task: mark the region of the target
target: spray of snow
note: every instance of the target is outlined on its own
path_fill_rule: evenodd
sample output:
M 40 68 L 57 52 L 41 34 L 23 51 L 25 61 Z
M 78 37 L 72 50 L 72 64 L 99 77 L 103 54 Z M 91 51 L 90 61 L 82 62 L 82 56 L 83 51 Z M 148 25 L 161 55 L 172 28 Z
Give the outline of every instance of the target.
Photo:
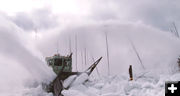
M 70 23 L 72 24 L 59 31 L 59 29 L 52 31 L 57 34 L 48 34 L 51 32 L 44 32 L 43 38 L 37 42 L 37 48 L 42 51 L 42 54 L 46 56 L 54 53 L 57 48 L 61 54 L 65 55 L 69 53 L 69 37 L 71 40 L 71 48 L 73 53 L 73 68 L 75 68 L 76 57 L 75 50 L 75 34 L 78 38 L 77 42 L 78 44 L 78 52 L 77 56 L 78 60 L 78 70 L 83 71 L 90 65 L 94 62 L 93 58 L 96 59 L 103 55 L 103 58 L 98 66 L 101 74 L 106 75 L 107 73 L 107 66 L 106 51 L 105 32 L 107 32 L 108 38 L 109 48 L 110 62 L 110 66 L 111 74 L 115 74 L 126 73 L 129 65 L 132 65 L 134 70 L 138 70 L 143 71 L 142 67 L 130 42 L 132 41 L 141 59 L 143 64 L 147 70 L 152 70 L 158 73 L 171 73 L 176 70 L 177 72 L 177 59 L 179 55 L 180 51 L 180 42 L 178 38 L 169 32 L 163 31 L 139 22 L 120 23 L 116 21 L 111 21 L 107 22 L 99 22 L 101 23 L 94 22 L 90 22 L 78 24 L 75 26 L 70 26 L 76 24 Z M 87 55 L 87 65 L 85 65 L 84 54 L 85 56 L 85 48 Z M 58 48 L 57 45 L 57 40 L 58 42 Z
M 40 90 L 40 84 L 43 82 L 48 82 L 53 79 L 55 75 L 52 71 L 45 63 L 40 57 L 40 56 L 39 52 L 34 48 L 36 47 L 31 46 L 31 43 L 28 38 L 28 34 L 27 34 L 20 28 L 3 16 L 0 16 L 0 21 L 4 23 L 0 23 L 0 54 L 0 66 L 1 64 L 0 71 L 0 78 L 1 76 L 0 83 L 1 87 L 0 88 L 0 96 L 24 96 L 25 93 L 28 96 L 28 92 L 34 90 L 33 88 L 37 87 L 36 91 L 37 90 Z M 32 90 L 29 89 L 32 88 Z

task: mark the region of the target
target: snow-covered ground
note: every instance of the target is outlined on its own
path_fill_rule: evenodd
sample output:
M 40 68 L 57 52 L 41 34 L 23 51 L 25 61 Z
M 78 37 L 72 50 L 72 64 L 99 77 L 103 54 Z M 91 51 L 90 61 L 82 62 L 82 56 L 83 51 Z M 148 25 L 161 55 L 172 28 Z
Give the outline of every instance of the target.
M 89 77 L 89 78 L 84 74 L 76 78 L 76 79 L 68 90 L 64 89 L 61 93 L 65 96 L 164 96 L 165 94 L 165 81 L 176 81 L 180 80 L 180 73 L 162 75 L 158 75 L 155 73 L 148 71 L 150 72 L 142 72 L 139 74 L 134 74 L 135 76 L 133 81 L 129 81 L 129 79 L 128 74 L 124 74 L 116 76 L 102 76 L 98 78 L 93 77 Z M 1 94 L 0 96 L 53 96 L 53 94 L 51 93 L 46 93 L 43 89 L 42 91 L 42 87 L 40 84 L 34 87 L 22 88 L 22 90 L 17 91 L 12 94 L 11 92 L 8 94 Z M 77 76 L 75 75 L 74 75 L 65 80 L 66 81 L 64 83 L 68 84 L 68 83 L 75 79 L 73 78 Z M 85 80 L 87 79 L 88 81 Z
M 121 76 L 116 76 L 102 77 L 98 79 L 88 79 L 90 80 L 85 83 L 82 83 L 77 85 L 73 85 L 67 90 L 63 90 L 62 93 L 65 96 L 164 96 L 165 94 L 165 81 L 173 81 L 180 80 L 180 73 L 165 75 L 158 75 L 152 72 L 141 72 L 141 74 L 135 74 L 134 80 L 133 81 L 129 81 L 129 79 L 128 74 L 120 75 Z

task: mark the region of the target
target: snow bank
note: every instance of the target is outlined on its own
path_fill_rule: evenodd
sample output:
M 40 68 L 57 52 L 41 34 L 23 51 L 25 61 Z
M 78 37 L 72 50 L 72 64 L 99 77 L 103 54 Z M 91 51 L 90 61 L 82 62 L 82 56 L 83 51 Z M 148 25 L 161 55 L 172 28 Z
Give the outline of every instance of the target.
M 145 74 L 141 77 L 137 79 L 138 78 L 134 78 L 137 80 L 129 81 L 128 76 L 128 74 L 118 76 L 102 77 L 102 78 L 97 80 L 97 78 L 95 81 L 93 80 L 88 81 L 82 84 L 82 83 L 78 85 L 72 87 L 71 86 L 69 90 L 63 90 L 62 93 L 65 96 L 164 96 L 165 92 L 165 81 L 172 80 L 180 80 L 178 76 L 180 75 L 180 73 L 172 75 L 173 76 L 167 75 L 163 75 L 157 76 L 152 72 L 148 72 L 150 73 Z

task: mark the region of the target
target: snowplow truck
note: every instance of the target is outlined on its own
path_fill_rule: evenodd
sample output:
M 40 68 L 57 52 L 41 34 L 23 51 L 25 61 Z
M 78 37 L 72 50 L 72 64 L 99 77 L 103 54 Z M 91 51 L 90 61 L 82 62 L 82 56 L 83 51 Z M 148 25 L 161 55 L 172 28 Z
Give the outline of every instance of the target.
M 72 72 L 72 52 L 71 54 L 66 56 L 62 56 L 59 54 L 55 54 L 55 55 L 50 57 L 46 57 L 46 61 L 48 65 L 48 66 L 52 67 L 53 71 L 57 74 L 57 76 L 49 85 L 45 87 L 45 89 L 47 92 L 51 92 L 55 95 L 53 96 L 62 96 L 61 92 L 64 88 L 62 83 L 64 83 L 62 82 L 70 76 L 73 75 L 77 75 L 77 76 L 83 73 L 87 73 L 89 75 L 91 74 L 102 58 L 101 56 L 97 61 L 96 61 L 87 69 L 83 72 Z
M 60 54 L 55 54 L 54 56 L 50 57 L 46 57 L 46 61 L 48 65 L 49 66 L 53 68 L 53 70 L 57 75 L 61 72 L 72 72 L 72 53 L 68 56 L 60 56 Z

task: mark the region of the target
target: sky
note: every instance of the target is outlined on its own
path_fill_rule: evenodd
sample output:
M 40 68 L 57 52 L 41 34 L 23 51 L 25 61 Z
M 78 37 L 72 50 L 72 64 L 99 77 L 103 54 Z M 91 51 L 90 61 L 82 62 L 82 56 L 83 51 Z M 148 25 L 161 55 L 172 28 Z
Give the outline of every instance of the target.
M 1 12 L 15 19 L 14 22 L 18 24 L 18 25 L 27 29 L 30 29 L 29 27 L 33 27 L 31 29 L 34 29 L 34 27 L 46 27 L 48 28 L 56 25 L 55 22 L 62 22 L 60 23 L 70 22 L 75 21 L 73 22 L 78 22 L 90 20 L 100 21 L 113 20 L 119 20 L 122 22 L 126 21 L 135 22 L 142 22 L 148 25 L 153 26 L 159 28 L 163 30 L 168 30 L 172 26 L 172 22 L 173 22 L 177 23 L 177 27 L 179 27 L 179 6 L 178 7 L 179 1 L 177 0 L 162 0 L 158 1 L 154 0 L 145 0 L 147 1 L 141 0 L 136 1 L 126 0 L 90 0 L 92 1 L 86 0 L 13 0 L 15 1 L 7 0 L 1 0 L 0 9 Z M 26 26 L 22 21 L 27 22 L 28 22 Z M 42 16 L 45 18 L 38 18 Z M 39 25 L 39 23 L 43 24 L 44 25 Z M 23 18 L 21 19 L 19 21 L 19 18 Z M 26 21 L 23 20 L 25 19 Z
M 62 55 L 67 55 L 71 52 L 73 52 L 73 71 L 77 71 L 75 67 L 76 56 L 75 51 L 75 38 L 77 35 L 77 45 L 78 49 L 77 53 L 78 71 L 82 71 L 92 64 L 95 58 L 95 60 L 102 56 L 104 57 L 98 66 L 99 71 L 103 75 L 107 75 L 107 61 L 106 52 L 105 31 L 107 34 L 109 47 L 110 65 L 111 75 L 115 75 L 123 73 L 127 73 L 129 65 L 133 65 L 135 72 L 144 71 L 132 47 L 131 42 L 134 44 L 139 54 L 146 69 L 150 70 L 150 69 L 161 73 L 174 71 L 180 51 L 180 41 L 175 34 L 169 30 L 174 30 L 172 23 L 175 23 L 178 31 L 180 28 L 180 13 L 179 0 L 138 0 L 134 1 L 130 0 L 12 0 L 0 0 L 0 53 L 0 65 L 0 75 L 4 78 L 0 80 L 0 84 L 7 84 L 15 79 L 17 81 L 12 88 L 16 89 L 15 86 L 19 85 L 23 82 L 27 87 L 26 82 L 34 80 L 38 82 L 46 81 L 48 78 L 52 79 L 55 75 L 52 71 L 46 64 L 44 60 L 45 57 L 54 55 L 57 51 Z M 9 88 L 0 88 L 0 91 L 4 91 L 9 90 Z M 11 74 L 7 69 L 11 69 L 13 73 Z M 85 63 L 85 51 L 86 53 L 86 66 Z M 16 71 L 20 75 L 15 75 Z

